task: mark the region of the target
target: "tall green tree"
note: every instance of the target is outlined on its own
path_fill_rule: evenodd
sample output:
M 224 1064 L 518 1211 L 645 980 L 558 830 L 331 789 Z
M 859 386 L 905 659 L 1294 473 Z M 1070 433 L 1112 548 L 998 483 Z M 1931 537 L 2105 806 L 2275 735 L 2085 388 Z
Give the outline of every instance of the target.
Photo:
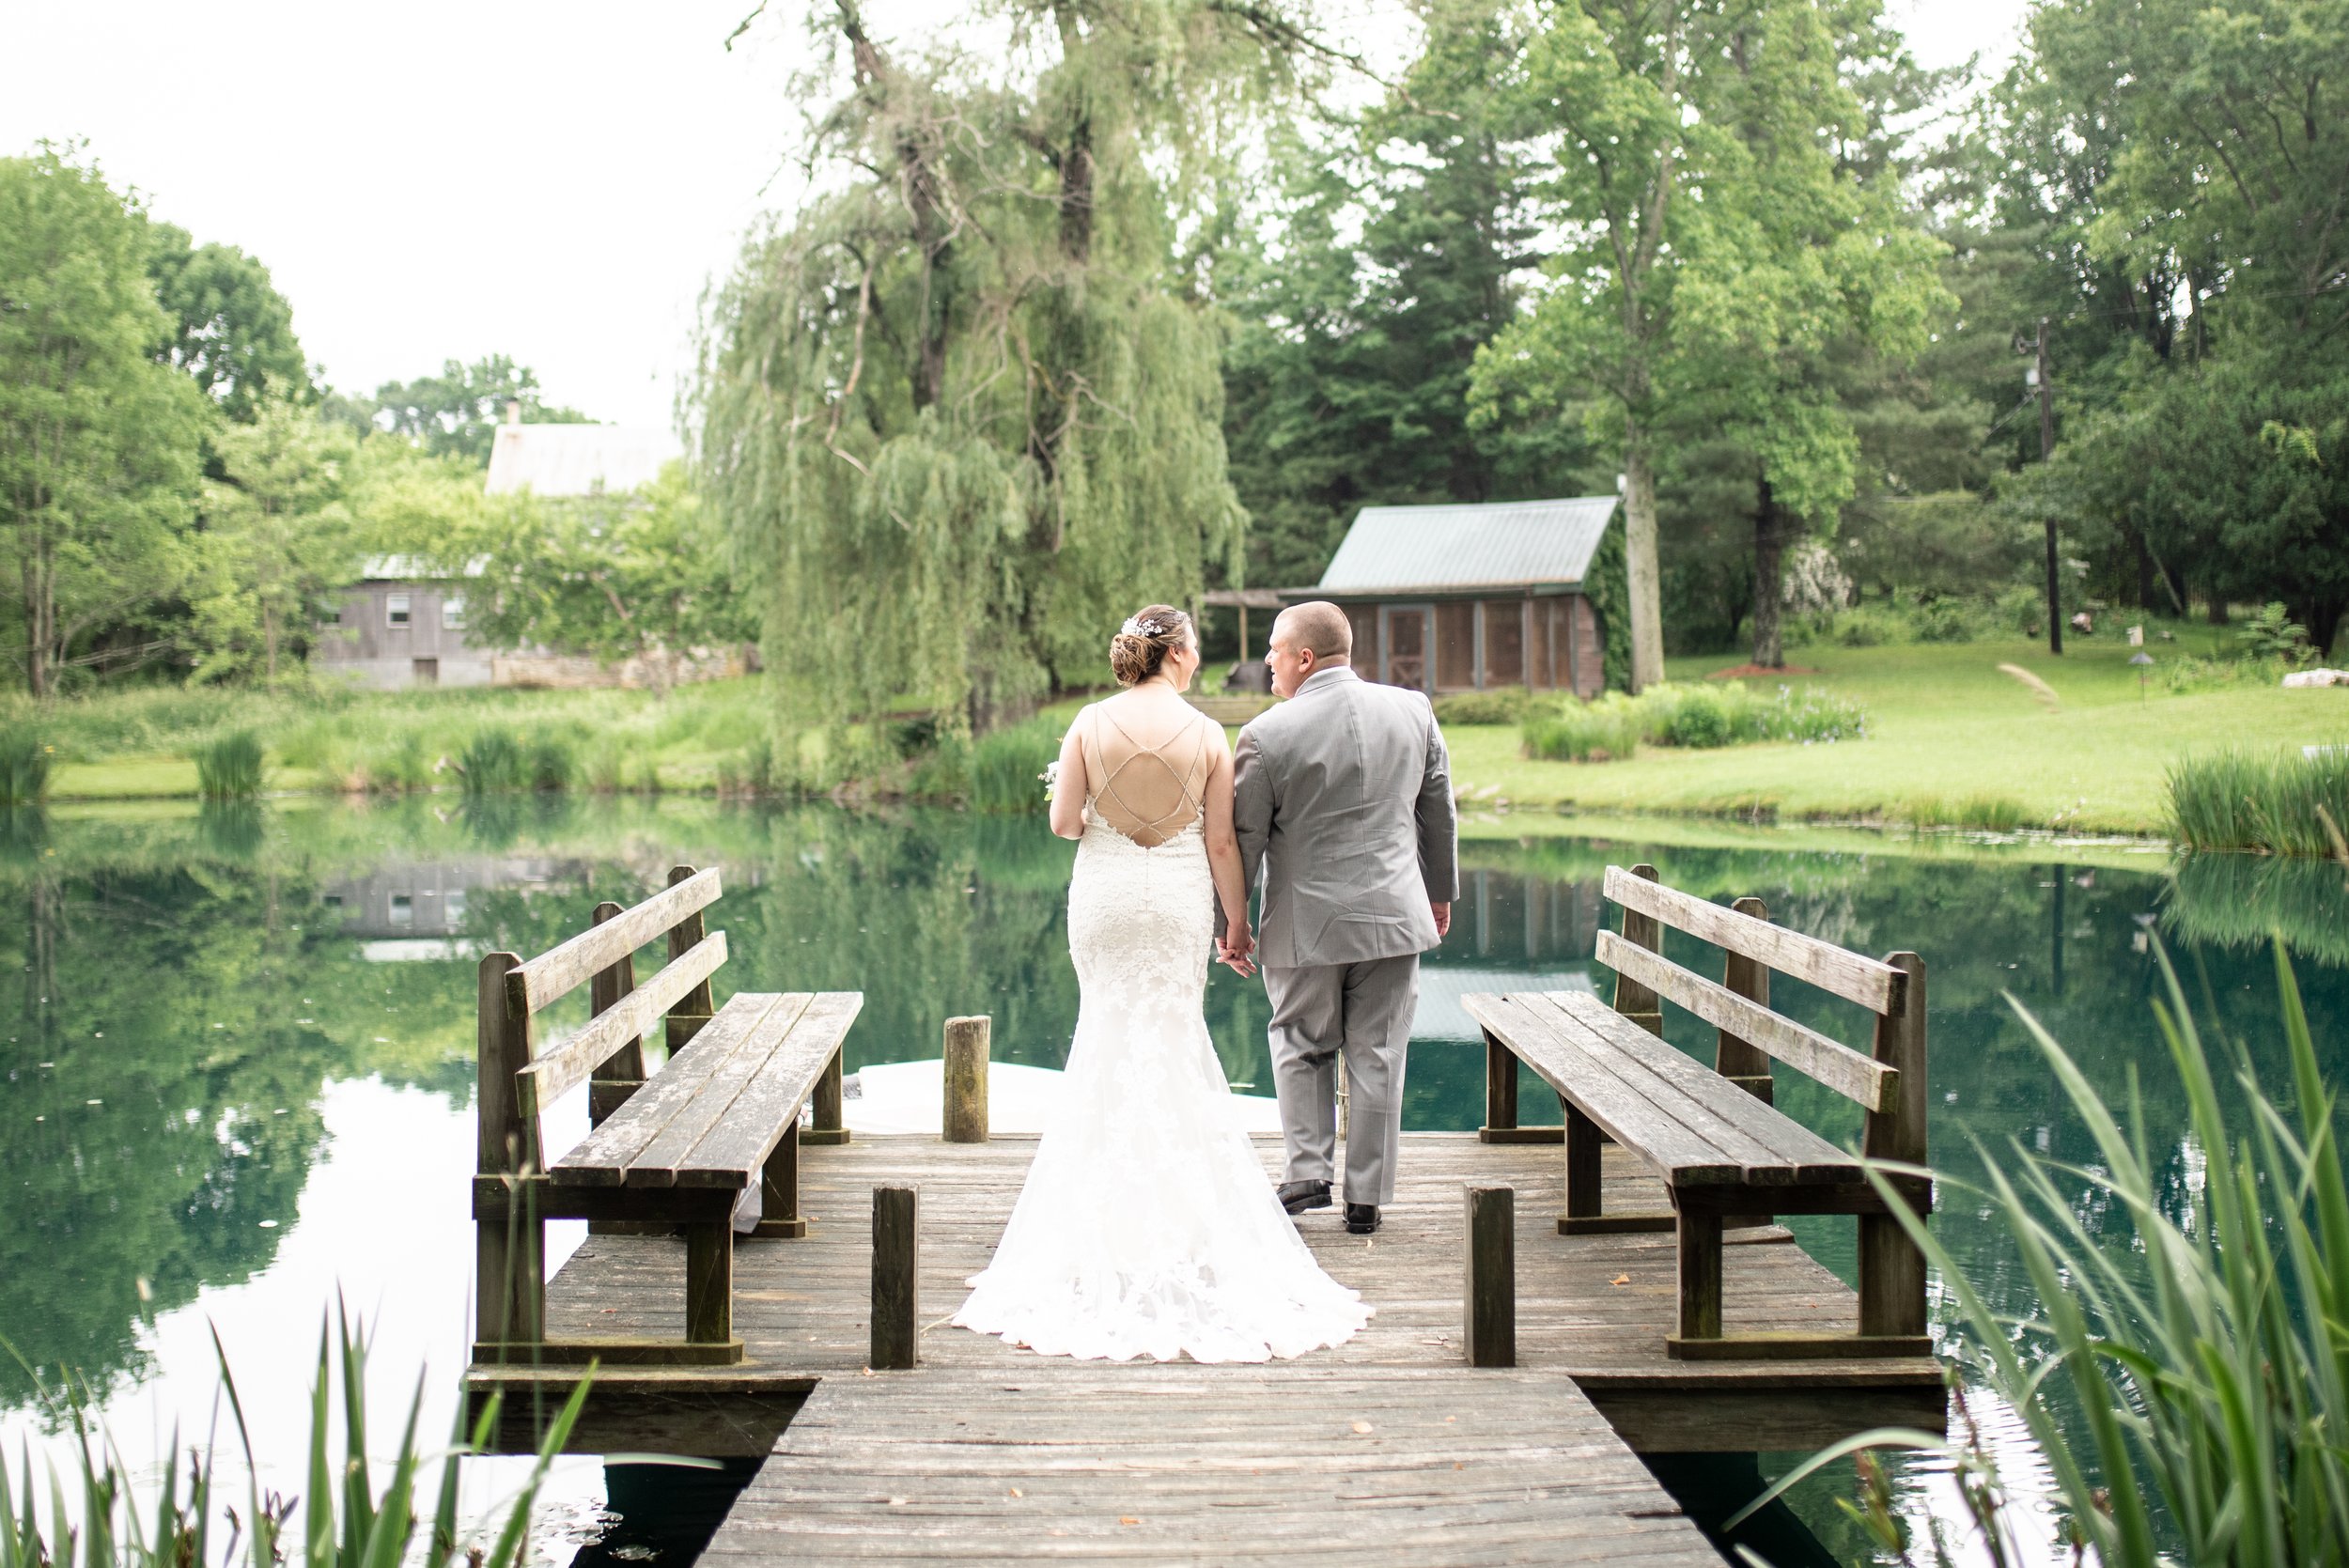
M 248 675 L 272 684 L 303 674 L 302 660 L 329 589 L 348 581 L 354 564 L 355 523 L 348 498 L 357 438 L 285 396 L 261 401 L 249 424 L 226 424 L 213 435 L 217 477 L 203 488 L 203 530 L 194 543 L 197 567 L 191 592 L 192 635 L 200 655 L 191 679 L 200 683 Z
M 186 575 L 185 539 L 208 410 L 194 381 L 158 359 L 173 329 L 149 283 L 147 223 L 134 202 L 111 188 L 96 166 L 47 147 L 31 156 L 0 160 L 0 562 L 12 580 L 18 649 L 28 691 L 45 697 L 78 659 L 101 661 L 124 650 L 89 647 L 103 631 L 130 621 L 177 590 Z
M 229 419 L 249 424 L 271 396 L 307 399 L 313 394 L 310 371 L 293 329 L 291 305 L 275 287 L 267 267 L 241 250 L 220 242 L 195 246 L 186 231 L 169 224 L 150 225 L 152 249 L 147 265 L 159 301 L 175 326 L 162 351 L 165 361 L 191 375 Z
M 593 423 L 589 416 L 575 410 L 545 403 L 537 372 L 503 355 L 494 355 L 468 364 L 449 359 L 438 375 L 379 386 L 368 414 L 375 427 L 404 437 L 436 457 L 459 457 L 485 469 L 489 465 L 496 427 L 505 421 L 508 404 L 519 404 L 521 419 L 534 423 Z
M 894 53 L 869 31 L 854 0 L 809 12 L 837 100 L 816 118 L 813 155 L 832 192 L 750 245 L 737 272 L 709 301 L 696 399 L 703 424 L 700 486 L 734 528 L 764 590 L 767 659 L 789 711 L 833 723 L 878 712 L 910 692 L 980 728 L 1032 703 L 1055 682 L 1098 682 L 1108 636 L 1138 602 L 1195 600 L 1209 559 L 1236 567 L 1243 516 L 1227 476 L 1220 364 L 1225 326 L 1176 263 L 1179 235 L 1210 208 L 1230 141 L 1313 42 L 1286 6 L 1219 0 L 1004 0 L 990 8 L 1017 69 L 998 85 L 950 55 Z

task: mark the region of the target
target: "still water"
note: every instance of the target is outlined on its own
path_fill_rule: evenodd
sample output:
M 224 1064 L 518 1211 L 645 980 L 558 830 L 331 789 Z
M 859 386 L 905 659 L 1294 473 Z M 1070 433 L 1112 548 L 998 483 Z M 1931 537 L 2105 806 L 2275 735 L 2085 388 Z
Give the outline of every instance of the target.
M 723 866 L 730 959 L 721 988 L 863 990 L 849 1065 L 934 1056 L 948 1015 L 989 1012 L 1000 1060 L 1059 1066 L 1077 1009 L 1061 908 L 1071 850 L 1033 819 L 720 807 L 707 802 L 507 801 L 470 810 L 442 800 L 372 808 L 306 805 L 204 816 L 168 811 L 0 821 L 0 1001 L 1 1339 L 0 1445 L 64 1452 L 39 1389 L 78 1380 L 133 1464 L 215 1423 L 215 1331 L 237 1375 L 266 1478 L 289 1493 L 297 1486 L 319 1327 L 337 1295 L 372 1326 L 378 1408 L 403 1407 L 421 1376 L 427 1433 L 446 1431 L 464 1347 L 472 1240 L 463 1200 L 472 1154 L 474 960 L 486 950 L 541 951 L 580 928 L 599 899 L 638 900 L 677 862 Z M 2212 885 L 2179 884 L 2158 855 L 2046 848 L 1688 848 L 1558 836 L 1519 837 L 1504 817 L 1463 846 L 1464 892 L 1449 941 L 1427 964 L 1408 1074 L 1407 1127 L 1470 1128 L 1482 1121 L 1483 1051 L 1457 999 L 1471 990 L 1604 985 L 1592 961 L 1605 865 L 1651 860 L 1672 884 L 1715 898 L 1757 893 L 1781 923 L 1871 954 L 1914 947 L 1929 966 L 1934 1157 L 1961 1180 L 2013 1141 L 2065 1159 L 2092 1154 L 2006 998 L 2031 1008 L 2116 1099 L 2136 1070 L 2176 1203 L 2193 1203 L 2199 1166 L 2151 1019 L 2157 942 L 2170 941 L 2197 994 L 2280 1077 L 2271 959 L 2246 940 L 2275 921 L 2300 934 L 2301 985 L 2328 1070 L 2349 1070 L 2349 905 L 2338 886 L 2232 868 Z M 600 1465 L 569 1461 L 544 1508 L 543 1558 L 610 1557 L 615 1527 Z M 1934 1224 L 1989 1296 L 2018 1316 L 2033 1307 L 1998 1221 L 1952 1188 Z M 1219 1052 L 1234 1082 L 1269 1094 L 1264 991 L 1218 969 L 1207 1004 Z M 1807 1483 L 1793 1501 L 1823 1560 L 1871 1561 L 1870 1547 L 1834 1502 L 1852 1489 L 1848 1465 Z M 1781 1073 L 1781 1107 L 1838 1140 L 1857 1132 L 1857 1112 L 1823 1090 Z M 1956 1526 L 1956 1498 L 1928 1464 L 1897 1472 L 1901 1508 Z M 1849 1038 L 1859 1024 L 1842 1003 L 1781 982 L 1779 1005 Z M 1849 1279 L 1853 1226 L 1828 1219 L 1797 1226 L 1812 1253 Z M 2034 1468 L 2018 1424 L 1983 1400 L 1975 1408 L 2017 1482 Z M 477 1509 L 519 1477 L 505 1461 L 468 1483 Z M 1710 1031 L 1675 1017 L 1673 1039 L 1709 1056 Z M 1554 1120 L 1555 1107 L 1529 1081 L 1526 1118 Z

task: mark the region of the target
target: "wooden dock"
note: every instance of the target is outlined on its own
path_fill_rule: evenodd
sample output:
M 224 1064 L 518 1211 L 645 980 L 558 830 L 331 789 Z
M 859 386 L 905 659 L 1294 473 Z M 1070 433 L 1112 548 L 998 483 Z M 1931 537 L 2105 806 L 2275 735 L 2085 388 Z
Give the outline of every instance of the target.
M 736 1252 L 735 1326 L 747 1356 L 739 1367 L 613 1368 L 600 1376 L 575 1449 L 771 1454 L 709 1546 L 716 1561 L 842 1558 L 1248 1560 L 1397 1552 L 1410 1562 L 1719 1560 L 1634 1452 L 1810 1448 L 1876 1424 L 1941 1427 L 1943 1368 L 1932 1358 L 1744 1363 L 1672 1360 L 1664 1350 L 1675 1310 L 1673 1237 L 1667 1234 L 1559 1236 L 1563 1162 L 1556 1144 L 1480 1142 L 1473 1134 L 1406 1134 L 1398 1195 L 1376 1237 L 1348 1236 L 1330 1209 L 1303 1216 L 1301 1230 L 1327 1269 L 1377 1308 L 1368 1327 L 1338 1350 L 1261 1367 L 1124 1366 L 1038 1357 L 944 1324 L 990 1254 L 1036 1145 L 1032 1138 L 952 1145 L 926 1137 L 867 1137 L 803 1156 L 804 1239 L 746 1242 Z M 674 1336 L 685 1310 L 677 1239 L 592 1235 L 548 1285 L 550 1335 Z M 1733 1233 L 1724 1265 L 1728 1330 L 1802 1331 L 1852 1321 L 1854 1295 L 1776 1226 Z M 1462 1186 L 1470 1181 L 1517 1188 L 1517 1368 L 1471 1370 L 1462 1354 Z M 902 1183 L 921 1188 L 921 1366 L 910 1372 L 867 1372 L 871 1189 Z M 474 1389 L 509 1389 L 509 1442 L 577 1371 L 475 1367 Z M 1611 1145 L 1604 1163 L 1609 1209 L 1657 1206 L 1661 1189 Z M 1280 1144 L 1259 1140 L 1270 1179 Z

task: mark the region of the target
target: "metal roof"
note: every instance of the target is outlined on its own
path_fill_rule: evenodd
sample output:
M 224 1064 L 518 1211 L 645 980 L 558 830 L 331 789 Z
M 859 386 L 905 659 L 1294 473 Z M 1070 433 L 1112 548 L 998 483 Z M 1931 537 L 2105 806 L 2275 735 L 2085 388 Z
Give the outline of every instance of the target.
M 604 425 L 506 423 L 497 427 L 485 489 L 491 496 L 528 489 L 539 496 L 584 496 L 599 489 L 614 492 L 631 490 L 654 479 L 666 462 L 684 455 L 677 435 L 667 427 Z
M 1440 592 L 1472 588 L 1579 584 L 1618 504 L 1617 496 L 1604 496 L 1536 501 L 1364 507 L 1316 585 L 1321 594 L 1356 596 L 1402 592 Z

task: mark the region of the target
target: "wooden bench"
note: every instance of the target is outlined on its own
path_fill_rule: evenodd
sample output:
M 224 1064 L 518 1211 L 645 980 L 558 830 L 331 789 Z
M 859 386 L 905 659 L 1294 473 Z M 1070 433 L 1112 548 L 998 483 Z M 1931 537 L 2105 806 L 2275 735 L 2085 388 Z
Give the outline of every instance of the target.
M 599 904 L 589 930 L 526 962 L 504 951 L 482 958 L 478 992 L 478 1167 L 472 1197 L 477 1234 L 475 1362 L 734 1363 L 743 1355 L 730 1323 L 735 1215 L 757 1182 L 756 1236 L 799 1237 L 808 1229 L 798 1209 L 801 1142 L 843 1143 L 842 1041 L 862 1006 L 862 993 L 738 993 L 717 1008 L 709 981 L 728 955 L 723 931 L 705 932 L 704 913 L 721 895 L 719 871 L 677 866 L 665 891 L 632 908 Z M 681 1233 L 686 1240 L 684 1340 L 546 1339 L 544 1221 L 584 1218 L 594 1229 Z M 540 1112 L 582 1081 L 589 1083 L 590 1135 L 549 1168 L 541 1156 Z M 591 1021 L 541 1054 L 534 1045 L 534 1017 L 583 984 L 591 985 Z M 638 987 L 632 954 L 665 934 L 668 961 Z M 668 1062 L 647 1079 L 641 1040 L 664 1017 Z M 814 1097 L 814 1128 L 801 1133 L 801 1107 Z
M 1927 1155 L 1924 964 L 1914 953 L 1895 952 L 1880 962 L 1770 924 L 1759 899 L 1740 899 L 1729 909 L 1661 885 L 1652 865 L 1608 868 L 1603 893 L 1625 909 L 1623 934 L 1601 930 L 1595 956 L 1617 974 L 1613 1007 L 1585 993 L 1471 994 L 1463 1001 L 1487 1040 L 1487 1141 L 1532 1141 L 1550 1129 L 1565 1146 L 1565 1206 L 1557 1226 L 1565 1234 L 1672 1229 L 1677 1233 L 1678 1319 L 1667 1354 L 1695 1359 L 1925 1356 L 1925 1262 L 1863 1170 L 1863 1159 L 1922 1167 Z M 1859 1322 L 1856 1335 L 1722 1334 L 1722 1234 L 1725 1224 L 1761 1223 L 1777 1215 L 1821 1213 L 1859 1216 Z M 1860 1155 L 1840 1149 L 1773 1107 L 1772 1058 L 1860 1104 L 1866 1120 Z M 1861 1053 L 1769 1008 L 1770 972 L 1788 974 L 1858 1004 L 1873 1016 L 1872 1052 Z M 1599 1147 L 1607 1139 L 1626 1146 L 1663 1178 L 1672 1209 L 1650 1214 L 1602 1212 Z M 1670 1001 L 1718 1029 L 1711 1071 L 1662 1040 L 1661 1001 Z M 1517 1065 L 1522 1061 L 1560 1094 L 1563 1130 L 1517 1126 Z M 1725 978 L 1717 983 L 1662 956 L 1667 925 L 1725 950 Z M 1897 1195 L 1921 1216 L 1932 1206 L 1929 1180 L 1898 1172 L 1889 1178 Z

